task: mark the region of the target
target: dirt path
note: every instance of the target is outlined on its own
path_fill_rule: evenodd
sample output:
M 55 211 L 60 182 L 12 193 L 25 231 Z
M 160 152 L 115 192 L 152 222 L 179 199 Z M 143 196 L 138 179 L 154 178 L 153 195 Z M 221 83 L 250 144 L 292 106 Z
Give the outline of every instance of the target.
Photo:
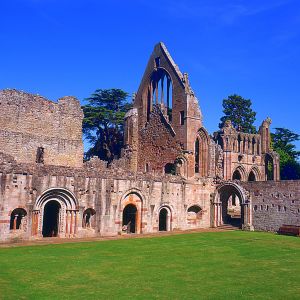
M 0 248 L 4 248 L 24 246 L 44 245 L 53 244 L 73 243 L 86 242 L 104 241 L 111 240 L 125 239 L 138 238 L 146 238 L 162 236 L 167 236 L 174 235 L 191 233 L 208 232 L 220 232 L 226 230 L 214 228 L 209 228 L 207 229 L 197 229 L 181 231 L 176 231 L 162 232 L 142 234 L 127 234 L 111 236 L 100 237 L 80 238 L 43 238 L 32 240 L 14 242 L 4 243 L 0 243 Z

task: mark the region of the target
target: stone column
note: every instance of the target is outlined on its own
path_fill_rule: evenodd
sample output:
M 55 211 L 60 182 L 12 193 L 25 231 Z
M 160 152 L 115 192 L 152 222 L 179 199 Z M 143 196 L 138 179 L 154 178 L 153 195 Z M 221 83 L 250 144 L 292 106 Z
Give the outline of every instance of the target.
M 17 220 L 18 214 L 16 214 L 15 216 L 14 214 L 13 226 L 13 230 L 16 230 L 17 228 L 16 229 L 17 225 Z

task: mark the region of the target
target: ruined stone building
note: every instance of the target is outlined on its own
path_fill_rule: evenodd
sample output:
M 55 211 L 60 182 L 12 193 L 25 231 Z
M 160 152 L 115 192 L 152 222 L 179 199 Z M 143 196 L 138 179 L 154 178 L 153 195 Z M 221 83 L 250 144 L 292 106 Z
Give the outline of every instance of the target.
M 83 163 L 82 123 L 83 115 L 79 101 L 73 97 L 64 97 L 54 103 L 42 97 L 15 90 L 0 90 L 0 241 L 23 238 L 104 236 L 126 233 L 146 233 L 164 231 L 216 227 L 228 224 L 248 230 L 261 230 L 276 231 L 283 224 L 300 225 L 300 181 L 279 181 L 279 157 L 270 147 L 270 118 L 263 121 L 257 134 L 248 134 L 237 131 L 228 120 L 221 130 L 211 136 L 204 127 L 199 103 L 189 83 L 188 75 L 180 71 L 163 43 L 158 43 L 151 55 L 139 88 L 135 96 L 133 107 L 125 116 L 125 130 L 123 156 L 108 167 L 105 162 L 95 158 Z

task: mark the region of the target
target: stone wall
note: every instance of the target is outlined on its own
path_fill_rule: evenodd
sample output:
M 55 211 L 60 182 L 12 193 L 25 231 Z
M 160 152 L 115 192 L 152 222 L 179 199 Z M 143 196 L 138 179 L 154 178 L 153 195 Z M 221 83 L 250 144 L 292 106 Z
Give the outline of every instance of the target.
M 250 192 L 250 197 L 252 201 L 252 221 L 255 230 L 272 231 L 278 231 L 279 227 L 284 224 L 289 225 L 296 225 L 300 226 L 300 181 L 267 181 L 265 182 L 252 182 L 242 183 L 243 187 Z
M 14 90 L 2 90 L 0 93 L 0 108 L 1 112 L 0 125 L 0 152 L 6 153 L 12 155 L 17 162 L 32 163 L 36 161 L 38 147 L 44 148 L 44 163 L 48 165 L 56 165 L 78 167 L 82 166 L 83 153 L 82 134 L 82 122 L 83 114 L 78 100 L 73 97 L 64 97 L 59 99 L 57 103 L 52 102 L 40 96 Z
M 38 165 L 39 164 L 19 164 L 7 156 L 0 161 L 0 180 L 1 184 L 0 201 L 0 240 L 12 239 L 17 237 L 26 239 L 42 237 L 44 203 L 39 208 L 37 204 L 49 191 L 54 195 L 49 198 L 59 199 L 63 196 L 54 194 L 61 191 L 74 195 L 76 207 L 64 210 L 60 222 L 65 222 L 60 232 L 60 237 L 77 237 L 101 235 L 116 235 L 122 231 L 122 216 L 124 207 L 132 196 L 140 198 L 140 202 L 137 206 L 140 214 L 140 233 L 157 232 L 159 224 L 159 212 L 162 207 L 167 207 L 170 212 L 170 230 L 194 228 L 208 228 L 210 224 L 210 198 L 215 188 L 211 181 L 205 181 L 189 182 L 177 176 L 155 176 L 148 174 L 126 172 L 119 169 L 108 169 L 103 165 L 96 163 L 92 166 L 91 162 L 82 168 L 74 168 Z M 27 213 L 21 230 L 10 230 L 11 213 L 17 208 L 23 208 Z M 95 226 L 91 228 L 84 228 L 83 223 L 84 211 L 89 208 L 95 210 Z M 201 212 L 197 217 L 197 221 L 191 222 L 187 209 L 195 205 L 201 208 Z M 73 215 L 73 225 L 74 229 L 70 233 L 70 221 Z

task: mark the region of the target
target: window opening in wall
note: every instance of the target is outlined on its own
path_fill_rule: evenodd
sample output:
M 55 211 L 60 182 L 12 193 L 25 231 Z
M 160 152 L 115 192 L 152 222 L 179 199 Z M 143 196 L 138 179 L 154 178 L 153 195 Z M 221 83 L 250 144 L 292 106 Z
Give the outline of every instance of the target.
M 176 165 L 173 163 L 167 163 L 164 168 L 165 175 L 166 174 L 176 175 Z
M 180 111 L 180 125 L 184 125 L 184 120 L 185 116 L 184 115 L 184 111 Z
M 83 227 L 86 228 L 95 228 L 95 217 L 96 211 L 94 209 L 90 208 L 89 208 L 85 210 L 83 214 Z
M 256 181 L 256 179 L 255 175 L 253 171 L 252 170 L 249 174 L 248 179 L 248 181 Z
M 150 167 L 148 163 L 146 163 L 145 166 L 145 172 L 150 172 Z
M 44 162 L 44 149 L 43 147 L 39 147 L 37 148 L 36 159 L 36 163 L 40 163 L 43 164 Z
M 233 180 L 241 180 L 241 172 L 240 174 L 239 170 L 235 170 L 232 177 Z
M 241 137 L 242 136 L 238 135 L 238 151 L 240 154 L 241 150 Z
M 12 211 L 10 218 L 10 230 L 17 230 L 22 229 L 22 222 L 24 218 L 27 214 L 27 213 L 24 209 L 20 208 L 17 208 Z
M 156 57 L 155 60 L 155 64 L 156 68 L 160 67 L 160 57 Z
M 195 142 L 195 173 L 199 173 L 199 139 L 197 138 Z
M 256 143 L 256 141 L 254 137 L 252 140 L 252 154 L 255 155 Z
M 148 123 L 150 119 L 151 107 L 151 93 L 149 88 L 148 87 L 147 100 L 147 121 Z
M 170 122 L 172 121 L 172 104 L 173 104 L 172 100 L 173 96 L 172 91 L 172 81 L 170 76 L 164 69 L 160 68 L 159 68 L 154 72 L 153 72 L 151 80 L 152 94 L 152 101 L 153 105 L 158 105 L 164 113 L 166 115 L 167 115 Z
M 266 180 L 274 180 L 274 167 L 273 158 L 268 154 L 266 154 L 265 159 L 265 170 Z

